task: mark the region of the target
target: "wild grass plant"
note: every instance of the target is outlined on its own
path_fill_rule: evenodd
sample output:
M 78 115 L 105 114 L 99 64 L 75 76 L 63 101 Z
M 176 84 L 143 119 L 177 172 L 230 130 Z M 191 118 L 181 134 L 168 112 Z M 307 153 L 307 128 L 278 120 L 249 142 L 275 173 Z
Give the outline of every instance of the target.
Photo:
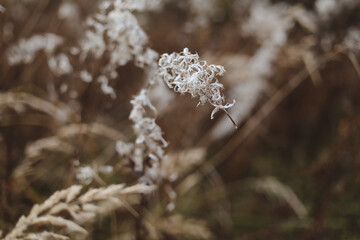
M 136 0 L 62 1 L 5 0 L 0 3 L 0 239 L 310 239 L 355 239 L 360 236 L 358 218 L 359 156 L 360 82 L 359 52 L 360 48 L 360 2 L 355 0 L 278 1 L 262 0 L 188 0 L 184 1 L 162 0 Z

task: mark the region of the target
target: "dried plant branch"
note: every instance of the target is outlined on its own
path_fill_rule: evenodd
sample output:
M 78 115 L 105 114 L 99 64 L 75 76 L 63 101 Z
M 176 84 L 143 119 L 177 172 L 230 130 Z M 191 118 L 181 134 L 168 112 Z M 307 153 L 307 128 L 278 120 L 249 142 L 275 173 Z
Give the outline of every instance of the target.
M 150 110 L 156 115 L 156 110 L 149 100 L 147 90 L 143 88 L 138 95 L 131 101 L 133 107 L 128 118 L 133 122 L 133 128 L 136 135 L 135 143 L 126 143 L 118 140 L 116 148 L 119 154 L 130 159 L 134 165 L 134 171 L 141 175 L 141 180 L 147 182 L 160 181 L 162 177 L 161 166 L 162 161 L 166 159 L 165 149 L 168 144 L 162 135 L 162 130 L 153 117 L 149 117 L 148 110 Z
M 159 61 L 159 74 L 169 87 L 182 94 L 190 93 L 192 97 L 198 97 L 199 101 L 198 105 L 202 105 L 208 102 L 215 107 L 211 114 L 211 119 L 214 119 L 214 114 L 220 110 L 222 110 L 227 114 L 234 125 L 237 129 L 236 123 L 225 110 L 235 105 L 235 100 L 230 104 L 225 104 L 225 99 L 220 90 L 224 88 L 222 84 L 217 81 L 217 76 L 223 76 L 225 72 L 224 67 L 219 65 L 208 65 L 206 61 L 200 59 L 198 54 L 192 54 L 188 48 L 184 48 L 183 52 L 179 53 L 165 54 L 162 55 Z
M 275 198 L 279 201 L 282 201 L 289 205 L 291 208 L 299 218 L 304 218 L 308 215 L 307 209 L 292 189 L 275 178 L 276 177 L 268 176 L 270 177 L 265 177 L 258 179 L 250 179 L 246 181 L 246 186 L 252 188 L 257 192 L 264 193 L 271 198 Z
M 61 37 L 51 33 L 46 33 L 41 35 L 34 35 L 29 38 L 21 38 L 17 43 L 12 45 L 7 51 L 7 60 L 10 65 L 17 65 L 23 63 L 31 63 L 35 58 L 39 51 L 44 51 L 47 55 L 51 55 L 60 44 L 61 46 L 64 42 L 64 39 Z
M 23 107 L 28 106 L 39 111 L 44 112 L 53 117 L 57 121 L 61 123 L 69 122 L 71 119 L 78 120 L 79 116 L 71 109 L 64 104 L 59 102 L 55 104 L 49 101 L 42 99 L 30 94 L 26 93 L 10 92 L 0 93 L 0 109 L 7 107 L 13 108 L 16 112 L 22 112 L 26 109 Z
M 75 124 L 70 124 L 62 127 L 58 129 L 57 134 L 60 138 L 68 138 L 83 134 L 94 135 L 102 136 L 114 141 L 121 140 L 125 140 L 126 138 L 122 133 L 113 128 L 112 128 L 100 123 L 80 124 L 79 124 L 73 123 Z
M 119 184 L 106 187 L 88 190 L 85 194 L 80 194 L 82 187 L 77 185 L 72 186 L 69 188 L 56 192 L 43 203 L 39 205 L 34 206 L 27 217 L 21 217 L 14 228 L 3 240 L 28 239 L 43 239 L 40 237 L 48 238 L 52 237 L 56 239 L 68 239 L 72 236 L 77 236 L 82 239 L 88 234 L 87 230 L 82 226 L 86 223 L 94 221 L 98 215 L 104 215 L 108 214 L 115 209 L 126 206 L 129 204 L 138 204 L 141 194 L 148 194 L 154 191 L 155 187 L 139 184 L 126 188 L 124 184 Z M 62 231 L 58 233 L 49 231 L 39 232 L 33 232 L 30 228 L 34 226 L 45 226 L 59 227 Z M 61 212 L 66 212 L 71 216 L 69 219 L 62 216 Z
M 89 135 L 96 135 L 105 137 L 113 141 L 117 141 L 121 139 L 125 139 L 125 136 L 121 133 L 114 129 L 99 123 L 93 123 L 89 124 L 71 124 L 60 127 L 57 131 L 55 136 L 48 137 L 40 139 L 31 143 L 26 147 L 25 152 L 25 157 L 21 164 L 16 167 L 12 175 L 13 179 L 16 181 L 26 178 L 31 172 L 32 166 L 37 162 L 42 159 L 47 159 L 41 156 L 49 152 L 59 152 L 71 155 L 75 153 L 76 149 L 75 147 L 65 141 L 67 138 L 71 138 L 80 135 L 88 134 Z

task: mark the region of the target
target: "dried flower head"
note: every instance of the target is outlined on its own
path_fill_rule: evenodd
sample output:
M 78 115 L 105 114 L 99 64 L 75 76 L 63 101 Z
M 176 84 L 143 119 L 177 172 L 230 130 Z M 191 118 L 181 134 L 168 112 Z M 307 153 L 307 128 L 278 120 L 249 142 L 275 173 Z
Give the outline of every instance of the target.
M 192 97 L 199 97 L 199 105 L 202 105 L 208 102 L 215 107 L 211 114 L 211 119 L 213 119 L 215 113 L 221 110 L 225 111 L 227 113 L 226 109 L 231 107 L 235 104 L 235 100 L 230 104 L 225 104 L 224 96 L 221 94 L 221 90 L 224 88 L 222 84 L 218 82 L 217 76 L 223 76 L 225 72 L 224 67 L 219 65 L 208 65 L 206 61 L 200 59 L 198 54 L 193 54 L 185 47 L 182 53 L 163 54 L 159 61 L 159 74 L 167 84 L 169 88 L 173 88 L 173 90 L 182 94 L 186 93 L 190 93 Z M 229 115 L 228 115 L 235 125 L 236 125 Z
M 136 135 L 136 139 L 134 144 L 130 143 L 125 143 L 121 141 L 117 141 L 116 148 L 117 152 L 122 156 L 132 159 L 134 166 L 134 170 L 142 175 L 140 181 L 149 183 L 159 181 L 162 177 L 161 162 L 166 159 L 166 155 L 164 149 L 168 144 L 162 135 L 162 130 L 156 123 L 154 118 L 146 116 L 149 109 L 154 113 L 157 111 L 148 98 L 146 89 L 143 89 L 131 102 L 133 107 L 129 117 L 133 124 L 134 131 Z M 145 160 L 149 160 L 152 164 L 147 164 Z
M 115 0 L 114 3 L 115 7 L 119 9 L 134 11 L 141 11 L 158 9 L 161 5 L 161 0 L 119 0 Z
M 73 70 L 73 68 L 67 55 L 63 53 L 57 54 L 59 55 L 49 57 L 48 62 L 49 67 L 52 72 L 57 76 L 60 76 L 66 74 L 70 74 Z
M 54 34 L 50 33 L 46 33 L 42 35 L 34 35 L 29 38 L 21 38 L 18 42 L 14 44 L 8 49 L 6 53 L 8 62 L 11 65 L 15 65 L 23 63 L 28 64 L 32 62 L 36 58 L 37 54 L 41 50 L 45 52 L 47 56 L 51 56 L 57 47 L 63 43 L 63 38 Z

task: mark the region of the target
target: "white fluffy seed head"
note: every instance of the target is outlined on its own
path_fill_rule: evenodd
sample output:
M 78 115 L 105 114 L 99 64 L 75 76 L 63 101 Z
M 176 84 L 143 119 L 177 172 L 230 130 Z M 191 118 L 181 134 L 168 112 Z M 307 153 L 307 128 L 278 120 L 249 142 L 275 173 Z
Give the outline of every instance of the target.
M 151 103 L 147 95 L 147 90 L 143 89 L 131 102 L 133 108 L 130 114 L 129 119 L 133 122 L 133 126 L 136 137 L 135 143 L 130 151 L 126 151 L 131 154 L 131 158 L 134 163 L 134 169 L 139 172 L 143 172 L 143 175 L 140 181 L 149 182 L 153 182 L 161 180 L 161 175 L 160 162 L 166 159 L 166 155 L 164 150 L 167 146 L 167 142 L 163 137 L 161 128 L 156 124 L 155 119 L 151 117 L 147 117 L 147 110 L 150 110 L 156 113 L 156 109 Z M 147 158 L 151 159 L 152 161 L 151 167 L 145 167 L 144 162 Z M 119 152 L 126 152 L 124 144 L 118 143 Z
M 190 93 L 192 97 L 196 97 L 199 98 L 199 104 L 203 105 L 208 102 L 215 107 L 210 117 L 213 118 L 214 114 L 221 109 L 224 110 L 234 105 L 235 101 L 231 104 L 225 104 L 224 96 L 221 94 L 221 90 L 224 88 L 222 84 L 218 82 L 217 76 L 223 76 L 225 72 L 224 67 L 219 65 L 208 65 L 206 61 L 200 59 L 198 54 L 192 54 L 188 48 L 184 48 L 183 52 L 179 53 L 165 54 L 162 55 L 159 61 L 159 74 L 169 87 L 182 94 L 186 93 Z

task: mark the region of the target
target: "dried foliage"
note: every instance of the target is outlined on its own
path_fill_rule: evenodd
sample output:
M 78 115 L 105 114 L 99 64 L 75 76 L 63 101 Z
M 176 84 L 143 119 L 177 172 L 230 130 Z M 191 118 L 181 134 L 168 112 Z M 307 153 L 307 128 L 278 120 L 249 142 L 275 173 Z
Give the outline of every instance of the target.
M 81 239 L 85 237 L 88 233 L 81 225 L 95 220 L 100 215 L 108 214 L 115 209 L 122 207 L 129 207 L 129 205 L 139 202 L 141 194 L 148 194 L 154 190 L 154 186 L 137 185 L 130 187 L 126 187 L 122 184 L 118 185 L 111 185 L 105 188 L 91 189 L 79 196 L 82 187 L 78 185 L 71 186 L 70 188 L 56 192 L 43 203 L 39 205 L 34 206 L 27 217 L 21 217 L 11 232 L 6 236 L 4 240 L 21 239 L 70 239 L 68 236 L 79 234 L 76 238 Z M 32 226 L 45 226 L 60 227 L 60 234 L 54 232 L 44 231 L 37 233 L 33 231 L 29 230 Z M 71 216 L 70 220 L 60 215 L 66 212 Z M 134 200 L 133 196 L 137 197 Z
M 186 93 L 190 93 L 192 97 L 199 97 L 199 105 L 208 102 L 215 107 L 211 114 L 211 119 L 214 119 L 214 114 L 220 110 L 225 110 L 233 106 L 235 102 L 231 104 L 224 105 L 224 98 L 220 92 L 223 87 L 223 85 L 219 83 L 216 77 L 221 76 L 225 73 L 224 67 L 217 65 L 208 65 L 206 61 L 200 60 L 198 54 L 191 54 L 187 48 L 185 48 L 182 53 L 163 54 L 159 61 L 160 70 L 158 74 L 162 77 L 169 87 L 182 94 Z
M 359 239 L 358 207 L 360 123 L 360 57 L 360 0 L 320 0 L 312 1 L 278 0 L 97 0 L 90 3 L 84 0 L 39 1 L 31 0 L 3 0 L 0 6 L 0 239 L 8 240 L 23 239 L 143 239 Z

